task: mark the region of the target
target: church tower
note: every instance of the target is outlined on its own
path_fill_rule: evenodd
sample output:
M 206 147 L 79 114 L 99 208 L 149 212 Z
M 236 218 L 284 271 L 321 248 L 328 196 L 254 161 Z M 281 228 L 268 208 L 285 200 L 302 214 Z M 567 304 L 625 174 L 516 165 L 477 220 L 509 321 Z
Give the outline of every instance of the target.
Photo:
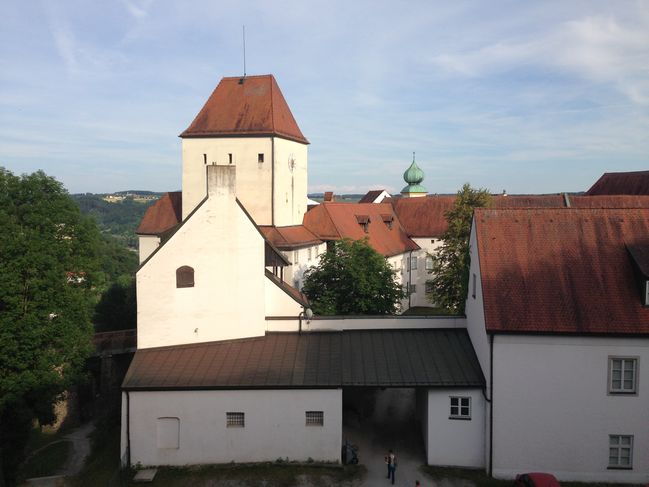
M 183 167 L 182 184 L 182 215 L 183 221 L 206 196 L 206 165 L 236 165 L 236 179 L 237 197 L 258 225 L 272 225 L 279 226 L 300 225 L 307 208 L 307 148 L 309 143 L 300 130 L 273 75 L 252 76 L 223 78 L 189 127 L 181 134 Z
M 404 173 L 403 178 L 408 185 L 401 190 L 401 195 L 404 197 L 423 197 L 427 195 L 427 190 L 420 184 L 424 179 L 424 173 L 418 166 L 415 161 L 415 154 L 413 151 L 413 160 L 409 168 Z

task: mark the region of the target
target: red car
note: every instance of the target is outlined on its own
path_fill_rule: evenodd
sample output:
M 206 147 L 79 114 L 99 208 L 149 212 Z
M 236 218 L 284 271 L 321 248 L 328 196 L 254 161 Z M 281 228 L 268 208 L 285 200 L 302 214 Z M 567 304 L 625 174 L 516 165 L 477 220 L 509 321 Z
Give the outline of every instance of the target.
M 561 487 L 558 481 L 552 474 L 542 473 L 527 473 L 525 474 L 521 474 L 516 477 L 514 485 L 517 487 Z

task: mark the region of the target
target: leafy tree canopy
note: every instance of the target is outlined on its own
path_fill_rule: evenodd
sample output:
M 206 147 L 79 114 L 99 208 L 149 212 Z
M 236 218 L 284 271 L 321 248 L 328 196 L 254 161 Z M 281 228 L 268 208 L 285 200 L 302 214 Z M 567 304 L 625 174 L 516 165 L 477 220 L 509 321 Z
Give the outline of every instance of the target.
M 82 216 L 78 207 L 59 182 L 40 171 L 19 177 L 0 167 L 0 293 L 0 433 L 4 438 L 15 436 L 7 419 L 19 409 L 23 418 L 39 418 L 44 424 L 52 420 L 52 404 L 71 382 L 82 366 L 91 349 L 93 286 L 99 270 L 98 248 L 101 237 L 94 222 Z M 6 443 L 3 450 L 4 468 L 12 468 L 4 454 L 8 449 Z M 12 444 L 10 449 L 21 452 L 20 445 Z
M 345 239 L 335 243 L 322 255 L 318 266 L 309 269 L 305 272 L 303 291 L 311 301 L 314 313 L 321 315 L 378 314 L 394 314 L 398 309 L 400 300 L 404 297 L 404 293 L 396 279 L 396 274 L 385 258 L 374 250 L 365 239 L 356 241 Z
M 467 183 L 459 190 L 453 207 L 445 215 L 449 227 L 442 238 L 444 243 L 432 256 L 433 260 L 432 277 L 429 281 L 432 285 L 430 299 L 435 305 L 457 313 L 463 313 L 467 294 L 469 266 L 470 262 L 469 253 L 469 239 L 474 208 L 490 206 L 491 200 L 490 193 L 485 189 L 474 189 Z

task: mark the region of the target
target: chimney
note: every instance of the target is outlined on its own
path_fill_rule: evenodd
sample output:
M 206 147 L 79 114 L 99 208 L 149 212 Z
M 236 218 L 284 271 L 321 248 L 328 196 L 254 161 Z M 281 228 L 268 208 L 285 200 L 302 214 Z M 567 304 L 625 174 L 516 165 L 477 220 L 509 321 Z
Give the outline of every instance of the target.
M 334 200 L 335 200 L 333 191 L 328 191 L 324 193 L 324 202 L 334 202 Z
M 207 166 L 207 194 L 209 198 L 236 198 L 236 166 L 232 165 L 216 165 L 212 164 Z

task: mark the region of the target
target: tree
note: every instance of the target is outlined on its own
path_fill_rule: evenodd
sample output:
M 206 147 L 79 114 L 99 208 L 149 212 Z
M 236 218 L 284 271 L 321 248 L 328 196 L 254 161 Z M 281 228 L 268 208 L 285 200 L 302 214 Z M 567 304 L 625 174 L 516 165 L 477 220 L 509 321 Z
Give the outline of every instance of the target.
M 354 241 L 349 239 L 343 239 L 330 246 L 320 260 L 319 265 L 305 271 L 303 291 L 312 303 L 314 314 L 327 315 L 371 314 L 394 314 L 398 309 L 399 303 L 405 294 L 396 279 L 396 273 L 383 256 L 378 253 L 368 244 L 367 239 Z
M 75 380 L 91 350 L 92 327 L 90 318 L 95 298 L 93 288 L 99 265 L 97 251 L 101 236 L 94 222 L 81 215 L 79 209 L 60 183 L 40 171 L 19 177 L 0 167 L 0 296 L 0 457 L 2 461 L 4 478 L 11 484 L 16 466 L 20 459 L 32 420 L 36 418 L 46 424 L 54 419 L 52 408 L 62 392 Z
M 474 189 L 467 183 L 459 190 L 453 207 L 445 215 L 449 227 L 442 237 L 444 244 L 431 256 L 433 260 L 432 277 L 430 282 L 432 286 L 430 299 L 435 305 L 456 313 L 463 313 L 468 287 L 470 258 L 469 253 L 469 239 L 474 208 L 489 206 L 491 201 L 490 193 L 484 189 Z

